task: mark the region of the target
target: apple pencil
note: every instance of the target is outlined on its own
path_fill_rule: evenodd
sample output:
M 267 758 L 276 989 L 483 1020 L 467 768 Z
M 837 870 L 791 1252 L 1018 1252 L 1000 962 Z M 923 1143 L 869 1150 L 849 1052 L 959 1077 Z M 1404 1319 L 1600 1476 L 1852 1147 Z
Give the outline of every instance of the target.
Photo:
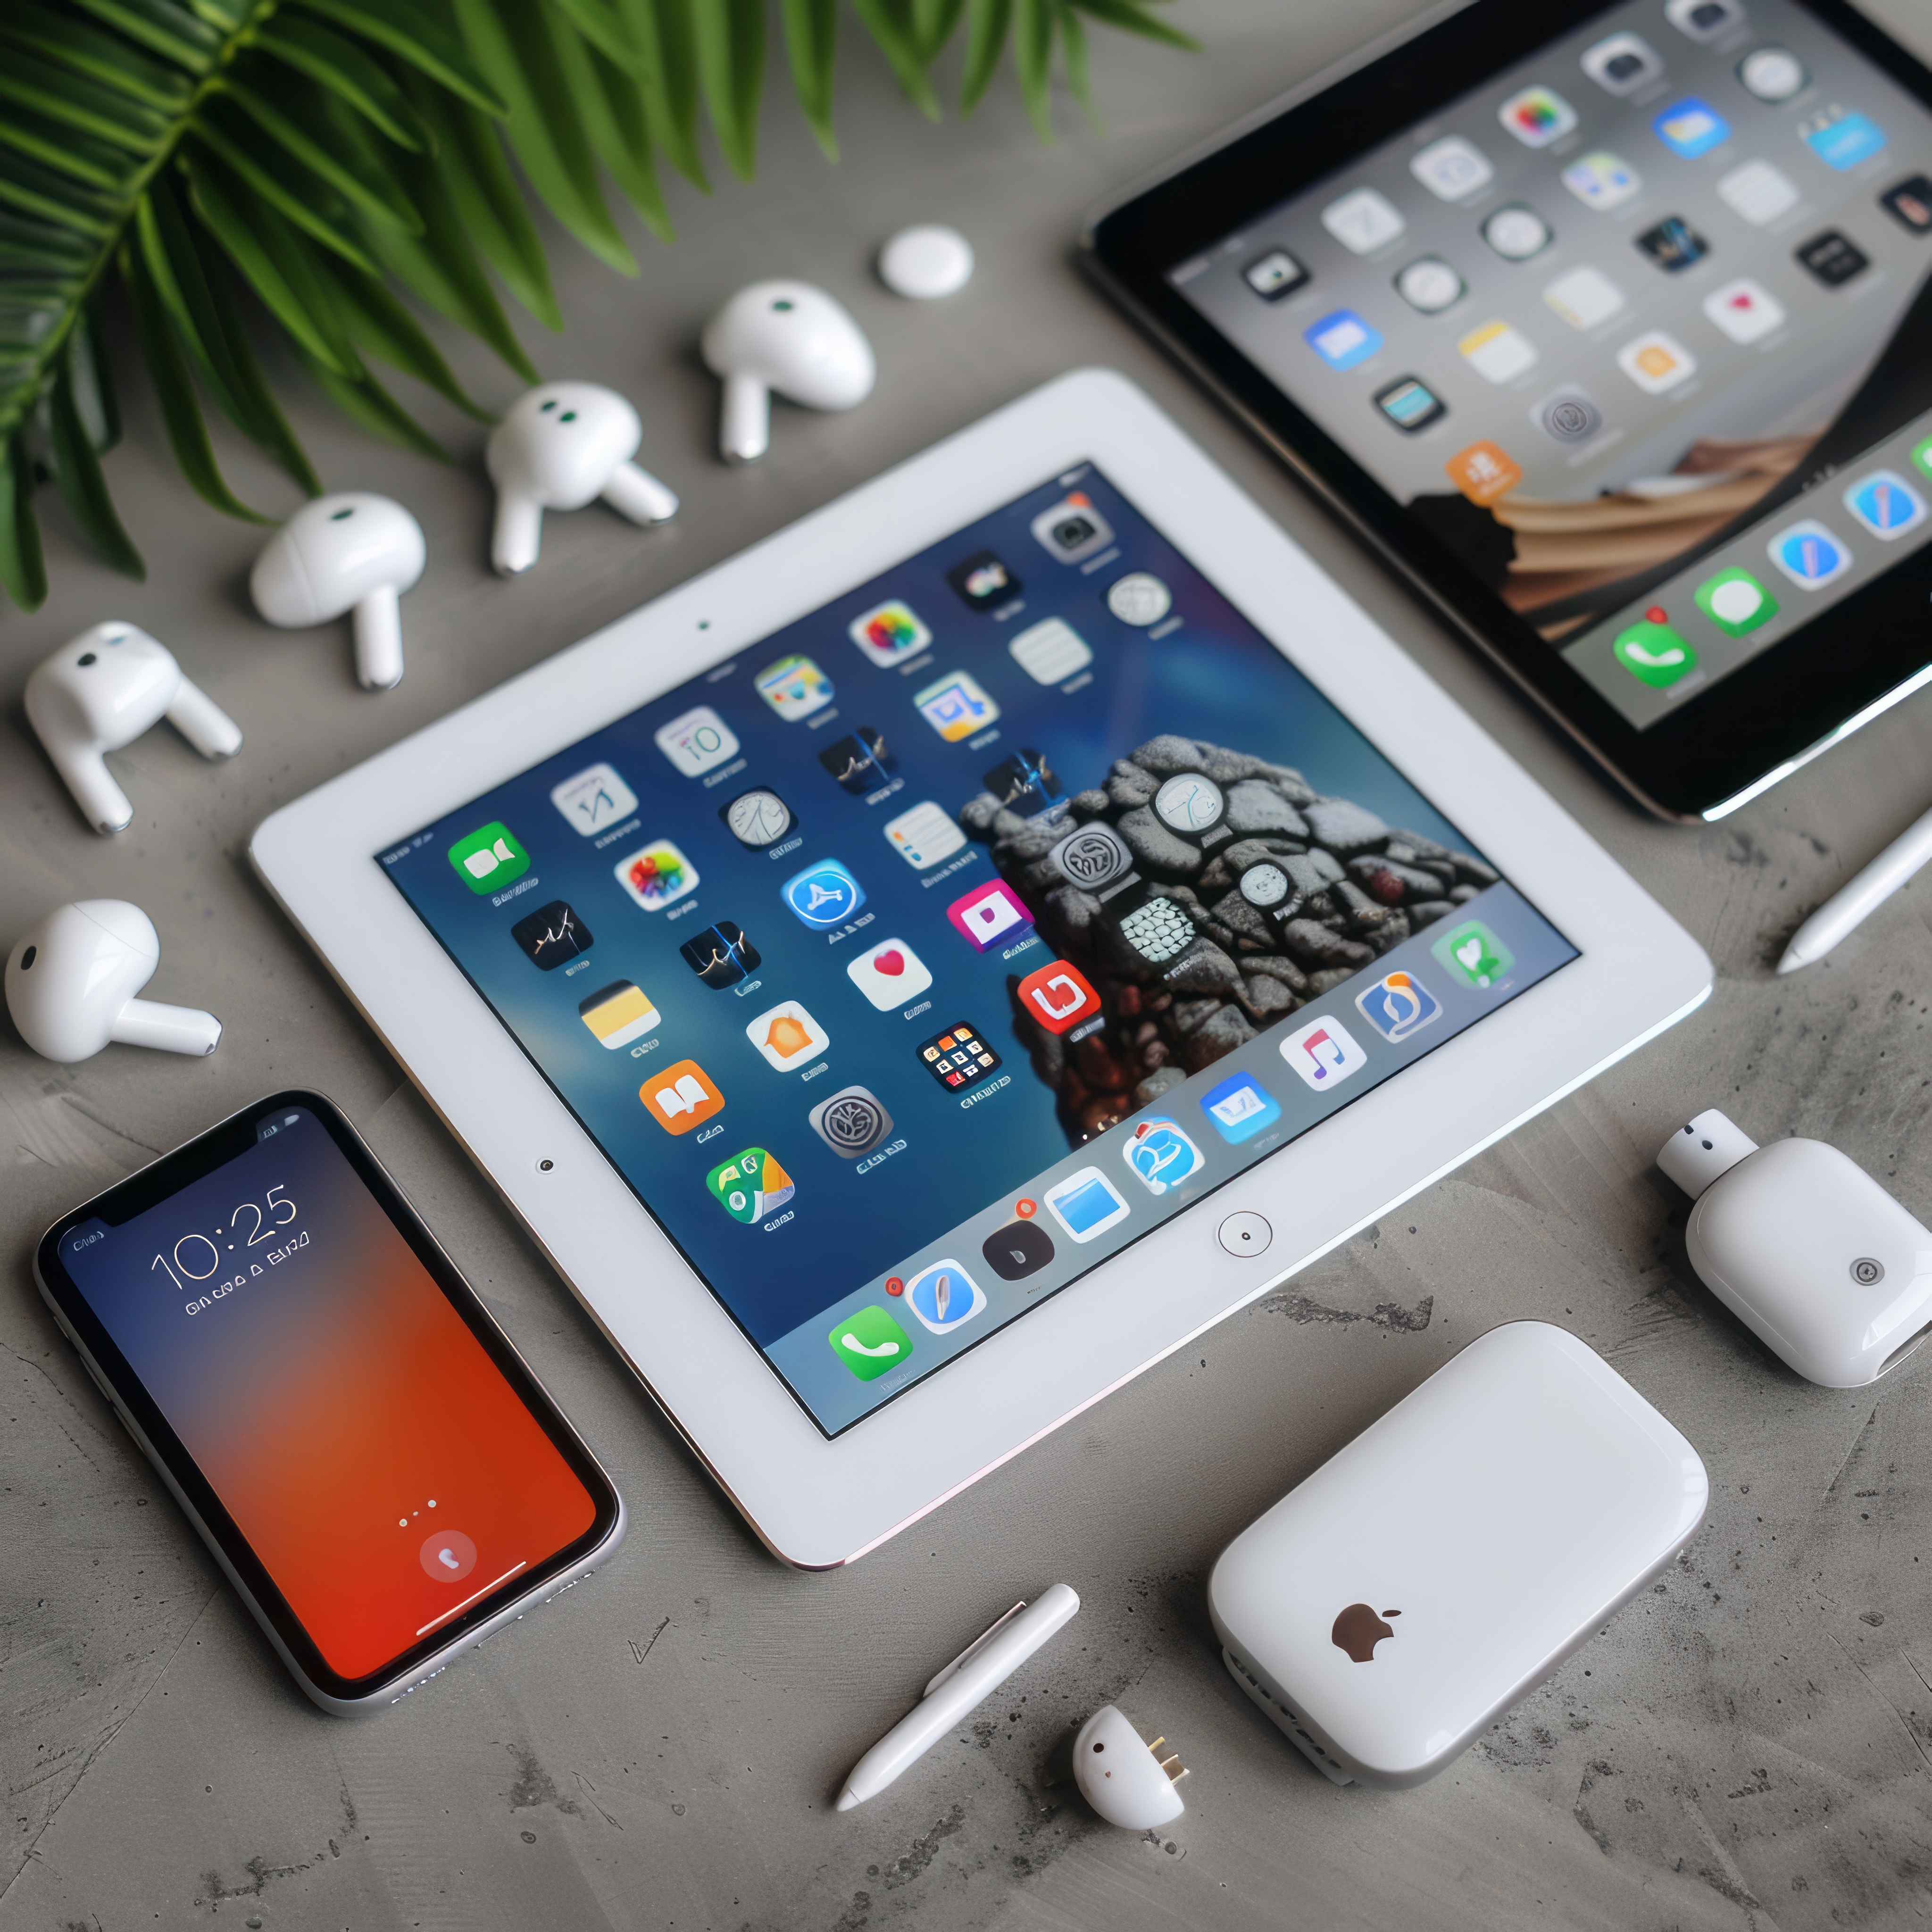
M 1055 1584 L 1030 1604 L 1018 1604 L 928 1683 L 920 1702 L 862 1757 L 849 1775 L 836 1803 L 840 1811 L 855 1808 L 886 1788 L 1004 1682 L 1074 1616 L 1080 1606 L 1077 1594 L 1065 1584 Z
M 1804 922 L 1792 938 L 1775 969 L 1779 975 L 1792 973 L 1822 958 L 1886 899 L 1902 886 L 1932 858 L 1932 811 L 1917 820 Z

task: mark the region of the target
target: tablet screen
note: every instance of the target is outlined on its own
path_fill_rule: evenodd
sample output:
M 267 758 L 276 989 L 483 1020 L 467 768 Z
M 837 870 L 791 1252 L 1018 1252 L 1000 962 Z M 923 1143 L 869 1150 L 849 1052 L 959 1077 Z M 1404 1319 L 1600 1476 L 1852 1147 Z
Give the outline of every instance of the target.
M 1639 730 L 1656 723 L 1932 540 L 1932 113 L 1863 55 L 1792 0 L 1639 0 L 1611 8 L 1168 273 L 1190 302 Z
M 1576 956 L 1572 947 L 1101 474 L 1089 466 L 1061 475 L 380 854 L 389 876 L 623 1178 L 824 1431 L 834 1436 Z

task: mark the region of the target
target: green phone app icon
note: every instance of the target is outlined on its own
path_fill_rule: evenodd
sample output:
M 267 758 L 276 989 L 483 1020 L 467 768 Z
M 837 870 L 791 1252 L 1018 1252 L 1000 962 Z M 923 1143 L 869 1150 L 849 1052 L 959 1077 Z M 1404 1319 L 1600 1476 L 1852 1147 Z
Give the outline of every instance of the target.
M 1696 604 L 1713 625 L 1728 635 L 1738 638 L 1755 630 L 1777 614 L 1780 606 L 1762 582 L 1742 568 L 1732 568 L 1720 572 L 1698 586 L 1694 595 Z
M 884 1309 L 873 1306 L 862 1309 L 834 1328 L 827 1338 L 833 1351 L 854 1375 L 862 1381 L 874 1380 L 908 1359 L 914 1348 L 909 1336 Z
M 1625 670 L 1645 683 L 1660 688 L 1676 682 L 1695 668 L 1697 660 L 1691 646 L 1670 623 L 1663 608 L 1654 605 L 1646 610 L 1642 618 L 1618 634 L 1612 644 L 1616 657 Z
M 472 832 L 448 850 L 448 860 L 472 892 L 480 895 L 496 892 L 527 872 L 532 862 L 528 854 L 502 822 L 493 822 Z
M 1912 452 L 1911 460 L 1916 466 L 1928 477 L 1932 477 L 1932 436 L 1928 436 L 1916 446 Z
M 1508 975 L 1515 964 L 1514 956 L 1491 930 L 1480 921 L 1470 920 L 1459 925 L 1432 945 L 1432 952 L 1446 969 L 1459 974 L 1468 984 L 1486 991 Z

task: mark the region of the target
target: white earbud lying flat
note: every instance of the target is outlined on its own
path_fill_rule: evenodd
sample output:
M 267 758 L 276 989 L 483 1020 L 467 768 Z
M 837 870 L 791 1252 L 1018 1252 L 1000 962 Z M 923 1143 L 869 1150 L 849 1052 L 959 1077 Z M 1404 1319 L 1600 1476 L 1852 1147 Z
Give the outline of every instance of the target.
M 1160 1757 L 1165 1737 L 1147 1744 L 1118 1708 L 1109 1705 L 1096 1712 L 1079 1730 L 1073 1745 L 1073 1766 L 1076 1783 L 1082 1794 L 1103 1819 L 1124 1828 L 1145 1831 L 1180 1816 L 1186 1808 L 1174 1785 L 1187 1774 L 1176 1754 Z
M 123 830 L 132 820 L 133 806 L 106 769 L 103 753 L 125 746 L 165 716 L 201 754 L 212 760 L 232 756 L 243 742 L 238 727 L 184 675 L 170 652 L 149 634 L 123 621 L 95 625 L 60 648 L 34 670 L 26 687 L 25 707 L 32 727 L 91 826 L 104 834 Z
M 254 567 L 249 584 L 256 608 L 265 620 L 283 628 L 309 628 L 352 612 L 357 680 L 368 689 L 388 689 L 399 683 L 404 671 L 398 598 L 420 579 L 426 560 L 426 546 L 420 525 L 399 503 L 378 495 L 352 491 L 317 498 L 300 509 L 266 546 Z
M 700 346 L 704 362 L 724 382 L 720 430 L 720 452 L 728 462 L 748 464 L 762 458 L 769 447 L 770 399 L 774 392 L 808 407 L 828 411 L 848 410 L 866 398 L 874 386 L 877 368 L 870 344 L 850 314 L 829 294 L 804 282 L 775 280 L 756 284 L 739 292 L 715 312 L 704 327 Z
M 92 1057 L 111 1041 L 196 1056 L 210 1054 L 219 1042 L 222 1025 L 210 1012 L 137 998 L 159 964 L 160 947 L 154 926 L 140 908 L 124 901 L 88 900 L 62 906 L 40 920 L 17 940 L 8 959 L 4 982 L 7 1005 L 20 1035 L 32 1050 L 52 1061 L 72 1063 Z
M 627 399 L 602 385 L 557 381 L 530 391 L 513 405 L 487 441 L 486 467 L 499 495 L 490 558 L 501 574 L 520 574 L 537 561 L 544 511 L 580 509 L 598 497 L 640 525 L 664 521 L 676 514 L 679 499 L 667 487 L 632 460 L 640 444 L 643 425 Z

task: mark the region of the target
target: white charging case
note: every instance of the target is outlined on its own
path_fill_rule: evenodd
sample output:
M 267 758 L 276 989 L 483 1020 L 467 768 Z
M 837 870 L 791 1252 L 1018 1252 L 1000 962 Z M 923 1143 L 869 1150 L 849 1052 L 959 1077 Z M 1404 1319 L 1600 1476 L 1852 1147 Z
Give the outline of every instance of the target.
M 1236 1682 L 1332 1780 L 1405 1789 L 1436 1774 L 1672 1563 L 1701 1523 L 1709 1495 L 1706 1471 L 1691 1444 L 1591 1348 L 1558 1327 L 1523 1321 L 1488 1330 L 1237 1537 L 1219 1558 L 1208 1584 L 1210 1615 Z

